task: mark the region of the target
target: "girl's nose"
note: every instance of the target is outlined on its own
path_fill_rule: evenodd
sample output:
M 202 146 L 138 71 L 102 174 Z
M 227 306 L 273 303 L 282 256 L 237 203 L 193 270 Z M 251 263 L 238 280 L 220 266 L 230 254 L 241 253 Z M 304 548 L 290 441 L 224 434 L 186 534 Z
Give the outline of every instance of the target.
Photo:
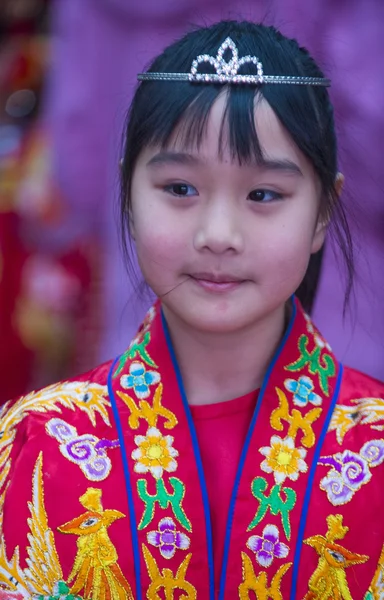
M 195 248 L 198 250 L 208 249 L 215 254 L 223 254 L 227 252 L 238 253 L 242 252 L 244 244 L 240 221 L 234 210 L 219 201 L 207 206 L 204 211 L 198 226 L 195 236 Z

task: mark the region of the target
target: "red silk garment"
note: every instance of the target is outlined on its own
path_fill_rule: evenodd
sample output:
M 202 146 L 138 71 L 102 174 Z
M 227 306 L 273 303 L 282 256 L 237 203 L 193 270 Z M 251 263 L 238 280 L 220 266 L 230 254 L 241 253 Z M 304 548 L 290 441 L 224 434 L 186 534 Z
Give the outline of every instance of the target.
M 219 594 L 215 593 L 210 507 L 195 427 L 160 304 L 156 304 L 128 349 L 112 366 L 109 362 L 88 373 L 6 404 L 1 413 L 0 477 L 3 523 L 0 547 L 0 584 L 7 597 L 51 599 L 57 597 L 129 599 L 177 598 L 206 600 L 244 598 L 297 600 L 376 599 L 383 595 L 384 565 L 383 554 L 384 522 L 381 516 L 384 454 L 383 441 L 384 384 L 342 366 L 296 300 L 287 331 L 270 365 L 261 388 L 238 462 L 226 526 Z M 215 432 L 212 426 L 212 457 L 215 457 Z M 222 466 L 217 452 L 217 470 Z

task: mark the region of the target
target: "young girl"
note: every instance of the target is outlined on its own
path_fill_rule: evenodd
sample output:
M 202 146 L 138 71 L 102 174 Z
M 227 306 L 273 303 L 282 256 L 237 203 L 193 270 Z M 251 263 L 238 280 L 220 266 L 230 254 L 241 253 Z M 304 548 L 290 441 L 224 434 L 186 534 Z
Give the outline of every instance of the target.
M 2 529 L 0 552 L 1 598 L 159 599 L 353 599 L 379 599 L 384 595 L 384 522 L 382 518 L 384 385 L 340 364 L 303 309 L 313 273 L 313 258 L 322 246 L 328 224 L 333 223 L 351 275 L 349 236 L 340 199 L 343 177 L 338 173 L 333 115 L 324 76 L 307 52 L 272 28 L 245 22 L 224 22 L 197 30 L 167 48 L 142 75 L 130 110 L 122 162 L 122 216 L 126 234 L 133 240 L 143 276 L 158 298 L 124 355 L 81 376 L 8 403 L 2 411 L 0 440 Z

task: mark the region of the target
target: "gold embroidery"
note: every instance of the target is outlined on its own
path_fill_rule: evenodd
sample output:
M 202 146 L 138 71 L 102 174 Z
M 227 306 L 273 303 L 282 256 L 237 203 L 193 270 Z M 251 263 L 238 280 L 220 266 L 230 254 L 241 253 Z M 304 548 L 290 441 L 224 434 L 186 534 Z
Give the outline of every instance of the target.
M 20 566 L 19 557 L 19 549 L 17 546 L 12 557 L 8 562 L 4 538 L 2 536 L 0 543 L 0 589 L 5 589 L 7 591 L 16 592 L 20 592 L 26 599 L 30 593 L 30 591 L 27 586 L 26 578 L 23 571 Z
M 67 382 L 63 384 L 55 384 L 47 387 L 37 393 L 33 392 L 21 398 L 11 406 L 1 409 L 0 418 L 0 491 L 6 486 L 9 472 L 11 465 L 10 454 L 17 430 L 17 426 L 29 414 L 34 412 L 39 413 L 51 411 L 61 413 L 61 407 L 73 410 L 77 408 L 86 413 L 94 426 L 96 426 L 96 412 L 100 415 L 106 424 L 110 426 L 107 408 L 109 401 L 106 397 L 107 393 L 107 387 L 95 383 L 83 382 Z M 0 498 L 0 512 L 3 512 L 4 493 Z
M 166 600 L 174 600 L 174 594 L 175 590 L 181 590 L 187 594 L 179 597 L 185 600 L 195 600 L 197 597 L 197 592 L 195 587 L 185 580 L 186 572 L 190 562 L 192 555 L 191 553 L 187 555 L 179 567 L 175 577 L 169 568 L 164 568 L 161 573 L 156 562 L 147 547 L 143 543 L 143 553 L 149 576 L 151 580 L 151 584 L 148 588 L 146 596 L 148 600 L 161 600 L 162 597 L 156 592 L 163 589 Z
M 278 388 L 275 388 L 279 399 L 279 406 L 272 413 L 270 418 L 271 426 L 278 431 L 282 431 L 284 428 L 282 421 L 289 423 L 289 428 L 287 436 L 295 439 L 298 432 L 302 431 L 301 443 L 307 448 L 311 448 L 315 443 L 315 436 L 311 425 L 319 418 L 322 412 L 322 409 L 317 407 L 310 410 L 304 415 L 297 409 L 293 409 L 290 415 L 289 410 L 289 404 L 286 396 L 284 392 Z
M 72 570 L 67 581 L 75 580 L 71 590 L 71 594 L 76 594 L 83 590 L 86 598 L 90 597 L 94 600 L 100 600 L 107 597 L 113 600 L 133 600 L 132 591 L 117 562 L 118 558 L 116 550 L 109 537 L 107 530 L 113 522 L 125 516 L 117 510 L 103 509 L 101 501 L 102 490 L 90 488 L 79 498 L 80 502 L 88 511 L 57 528 L 62 533 L 78 535 L 77 546 L 78 550 Z
M 345 569 L 350 566 L 361 564 L 366 562 L 370 557 L 352 552 L 342 546 L 335 543 L 335 540 L 343 540 L 349 529 L 342 524 L 343 516 L 339 514 L 327 516 L 327 522 L 328 528 L 325 537 L 321 535 L 314 535 L 303 542 L 314 548 L 319 555 L 319 560 L 317 568 L 311 577 L 308 585 L 309 589 L 303 600 L 353 600 L 348 585 Z
M 160 383 L 156 389 L 153 400 L 152 406 L 145 400 L 139 400 L 139 406 L 137 407 L 136 402 L 127 394 L 121 391 L 117 391 L 118 396 L 120 397 L 130 410 L 131 414 L 128 421 L 129 425 L 132 429 L 138 429 L 140 419 L 144 419 L 150 427 L 156 427 L 157 425 L 158 417 L 162 416 L 166 421 L 163 426 L 167 429 L 172 429 L 176 426 L 177 422 L 176 416 L 169 410 L 162 406 L 161 402 L 162 400 L 163 385 Z
M 383 600 L 384 596 L 384 546 L 383 546 L 381 554 L 374 577 L 368 592 L 364 600 Z
M 250 598 L 249 592 L 254 592 L 257 600 L 283 600 L 283 597 L 280 590 L 282 578 L 292 565 L 292 563 L 288 563 L 280 567 L 274 576 L 271 581 L 271 584 L 268 588 L 267 575 L 266 571 L 262 571 L 256 576 L 251 559 L 249 557 L 246 553 L 242 552 L 242 561 L 243 581 L 239 587 L 239 596 L 240 600 L 249 600 Z
M 352 405 L 336 405 L 330 424 L 328 431 L 335 431 L 338 443 L 342 444 L 344 438 L 347 432 L 358 424 L 364 425 L 369 424 L 372 428 L 380 431 L 384 430 L 384 399 L 380 398 L 363 398 L 351 400 Z M 382 424 L 378 424 L 381 420 Z
M 0 581 L 7 585 L 7 589 L 20 591 L 25 590 L 28 597 L 33 594 L 53 595 L 56 583 L 62 580 L 63 576 L 55 546 L 53 532 L 49 527 L 44 502 L 44 494 L 42 468 L 42 453 L 40 453 L 36 462 L 33 474 L 33 500 L 28 505 L 31 516 L 28 520 L 30 532 L 28 536 L 29 544 L 27 550 L 28 558 L 28 569 L 22 570 L 19 563 L 19 550 L 17 546 L 14 555 L 8 563 L 7 559 L 4 538 L 2 538 L 0 548 Z

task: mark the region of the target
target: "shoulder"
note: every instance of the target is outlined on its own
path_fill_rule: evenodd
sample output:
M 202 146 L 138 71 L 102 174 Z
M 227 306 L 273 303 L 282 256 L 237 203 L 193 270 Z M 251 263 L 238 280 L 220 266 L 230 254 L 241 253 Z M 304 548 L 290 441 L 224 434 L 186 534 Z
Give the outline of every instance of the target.
M 9 465 L 8 458 L 15 458 L 25 446 L 31 438 L 35 438 L 44 430 L 47 423 L 53 417 L 58 417 L 66 413 L 72 422 L 77 421 L 77 415 L 87 416 L 95 426 L 97 414 L 105 422 L 109 421 L 108 409 L 109 405 L 107 381 L 112 362 L 112 360 L 72 379 L 56 383 L 5 403 L 0 410 L 0 472 Z
M 346 439 L 357 441 L 369 440 L 375 437 L 381 437 L 384 429 L 384 383 L 352 368 L 344 367 L 337 399 L 330 423 L 329 431 L 334 431 L 338 444 L 345 443 Z
M 52 410 L 57 411 L 60 406 L 65 406 L 71 408 L 73 404 L 80 406 L 91 405 L 95 397 L 100 397 L 107 394 L 107 384 L 108 374 L 112 364 L 111 360 L 89 371 L 71 379 L 61 381 L 31 392 L 25 395 L 6 402 L 0 409 L 0 423 L 2 434 L 7 429 L 14 426 L 28 416 L 32 416 L 37 413 L 43 413 Z

